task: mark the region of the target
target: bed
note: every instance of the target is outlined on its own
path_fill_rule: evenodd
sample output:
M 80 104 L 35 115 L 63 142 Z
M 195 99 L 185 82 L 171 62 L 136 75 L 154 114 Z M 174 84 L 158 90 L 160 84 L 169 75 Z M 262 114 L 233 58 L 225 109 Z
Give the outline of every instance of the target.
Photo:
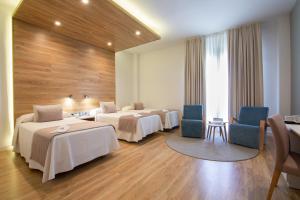
M 137 113 L 135 113 L 131 111 L 117 111 L 119 112 L 111 113 L 98 113 L 95 118 L 96 121 L 100 121 L 113 124 L 116 128 L 116 131 L 118 139 L 124 140 L 130 142 L 137 142 L 141 140 L 148 135 L 149 135 L 158 131 L 162 131 L 163 130 L 163 126 L 161 122 L 160 117 L 159 115 L 152 115 L 145 117 L 139 118 L 136 125 L 136 130 L 137 131 L 133 132 L 122 131 L 118 129 L 119 125 L 119 118 L 123 116 L 133 115 Z
M 163 124 L 163 128 L 166 129 L 172 129 L 179 126 L 179 115 L 178 111 L 163 109 L 162 110 L 156 109 L 144 109 L 142 110 L 130 110 L 127 112 L 140 113 L 149 113 L 157 111 L 161 111 L 165 112 L 165 122 Z
M 74 117 L 69 117 L 59 121 L 41 122 L 33 122 L 29 120 L 22 120 L 20 117 L 17 121 L 13 142 L 14 150 L 21 155 L 29 165 L 30 168 L 39 170 L 43 172 L 43 176 L 42 181 L 43 183 L 49 180 L 54 179 L 56 174 L 68 171 L 79 165 L 90 161 L 96 158 L 110 153 L 119 148 L 119 144 L 116 136 L 114 127 L 110 125 L 88 129 L 89 130 L 84 130 L 61 134 L 54 137 L 53 138 L 47 150 L 44 166 L 31 159 L 33 136 L 36 131 L 52 127 L 62 126 L 67 124 L 69 125 L 81 123 L 86 121 L 78 119 Z

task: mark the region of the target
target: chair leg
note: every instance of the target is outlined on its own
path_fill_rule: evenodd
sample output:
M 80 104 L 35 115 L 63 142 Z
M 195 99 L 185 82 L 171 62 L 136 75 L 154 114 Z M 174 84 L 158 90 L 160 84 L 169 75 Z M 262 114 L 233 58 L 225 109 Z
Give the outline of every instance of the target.
M 281 170 L 275 169 L 273 173 L 272 179 L 268 193 L 267 200 L 271 200 L 272 199 L 272 195 L 275 187 L 276 187 L 281 173 Z

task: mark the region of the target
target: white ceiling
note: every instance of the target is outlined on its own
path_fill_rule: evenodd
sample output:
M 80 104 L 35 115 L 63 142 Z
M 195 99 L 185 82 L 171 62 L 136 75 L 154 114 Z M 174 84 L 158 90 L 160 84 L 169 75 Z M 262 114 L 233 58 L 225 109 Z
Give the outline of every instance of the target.
M 130 52 L 142 52 L 164 47 L 170 43 L 190 36 L 201 35 L 217 32 L 236 26 L 252 22 L 262 21 L 281 14 L 289 13 L 295 4 L 297 0 L 113 0 L 128 10 L 126 6 L 130 5 L 133 9 L 128 11 L 130 12 L 154 30 L 161 36 L 161 40 L 127 50 Z

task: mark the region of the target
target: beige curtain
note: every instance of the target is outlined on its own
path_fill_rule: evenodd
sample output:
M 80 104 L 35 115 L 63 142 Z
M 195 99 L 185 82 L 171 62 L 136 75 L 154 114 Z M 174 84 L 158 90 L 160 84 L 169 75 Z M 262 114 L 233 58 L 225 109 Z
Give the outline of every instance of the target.
M 228 33 L 228 53 L 229 75 L 229 115 L 232 116 L 237 117 L 241 106 L 263 106 L 263 79 L 262 56 L 261 34 L 260 25 L 258 24 L 252 24 L 229 30 Z
M 203 39 L 199 37 L 195 37 L 195 38 L 188 39 L 186 42 L 186 47 L 185 70 L 185 104 L 189 105 L 192 104 L 201 104 L 205 105 L 205 70 L 204 66 L 205 62 L 204 57 L 204 39 Z

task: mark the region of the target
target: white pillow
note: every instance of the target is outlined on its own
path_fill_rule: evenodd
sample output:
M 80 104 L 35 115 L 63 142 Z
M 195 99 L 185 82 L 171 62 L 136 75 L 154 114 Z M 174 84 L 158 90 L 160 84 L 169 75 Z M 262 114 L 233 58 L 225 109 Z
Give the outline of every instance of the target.
M 33 122 L 34 118 L 34 113 L 31 113 L 22 115 L 21 116 L 17 118 L 16 123 L 20 123 Z
M 126 111 L 133 110 L 133 106 L 129 105 L 130 106 L 124 106 L 122 109 L 122 111 Z

